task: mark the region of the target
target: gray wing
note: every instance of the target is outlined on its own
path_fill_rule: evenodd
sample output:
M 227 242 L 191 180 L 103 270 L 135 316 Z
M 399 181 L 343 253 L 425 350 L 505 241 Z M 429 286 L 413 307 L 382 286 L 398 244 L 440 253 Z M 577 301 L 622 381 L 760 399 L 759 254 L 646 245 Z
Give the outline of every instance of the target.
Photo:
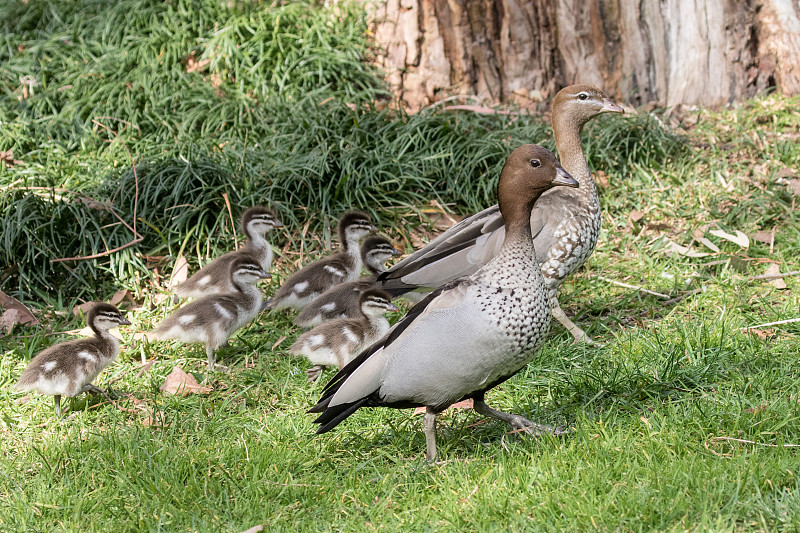
M 504 228 L 500 208 L 496 205 L 461 221 L 426 245 L 378 276 L 378 286 L 396 296 L 420 287 L 438 287 L 454 279 L 474 273 L 496 254 L 504 237 Z

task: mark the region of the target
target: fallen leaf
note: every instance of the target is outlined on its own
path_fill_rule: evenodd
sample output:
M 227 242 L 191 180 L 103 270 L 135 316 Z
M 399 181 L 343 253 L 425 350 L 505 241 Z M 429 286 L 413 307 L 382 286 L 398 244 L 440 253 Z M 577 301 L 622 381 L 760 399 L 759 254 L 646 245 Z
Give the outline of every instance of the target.
M 702 244 L 716 253 L 720 252 L 720 249 L 711 241 L 704 236 L 704 232 L 699 229 L 693 231 L 693 238 Z
M 133 298 L 129 290 L 125 289 L 121 289 L 114 294 L 109 301 L 112 305 L 118 306 L 123 300 L 127 300 L 129 302 L 133 303 Z
M 171 289 L 183 282 L 188 278 L 188 263 L 184 256 L 180 255 L 177 259 L 174 266 L 172 275 L 167 287 Z
M 635 228 L 637 222 L 638 222 L 644 217 L 644 213 L 635 209 L 629 213 L 626 225 L 626 229 L 631 230 Z
M 771 263 L 765 272 L 765 275 L 770 276 L 775 276 L 780 274 L 780 266 L 775 263 Z M 782 278 L 778 278 L 769 281 L 769 283 L 777 289 L 782 290 L 788 288 L 785 282 Z
M 448 407 L 448 409 L 473 409 L 473 399 L 468 399 L 463 401 L 455 403 Z M 414 415 L 420 414 L 424 414 L 426 411 L 426 407 L 419 407 L 414 410 Z
M 171 374 L 167 376 L 164 383 L 160 386 L 159 390 L 171 394 L 175 394 L 184 396 L 191 393 L 202 394 L 206 394 L 212 391 L 213 387 L 203 386 L 199 385 L 195 378 L 190 374 L 185 373 L 179 366 L 175 366 Z
M 720 229 L 716 229 L 712 230 L 708 230 L 710 234 L 733 242 L 741 247 L 745 249 L 749 248 L 750 242 L 748 236 L 741 231 L 737 230 L 735 235 L 726 232 Z
M 796 177 L 800 176 L 800 173 L 799 173 L 793 169 L 789 168 L 783 168 L 776 173 L 776 178 L 779 179 L 783 178 Z
M 257 533 L 263 531 L 264 527 L 263 525 L 256 525 L 240 533 Z
M 7 309 L 0 318 L 0 325 L 6 326 L 6 331 L 10 332 L 14 325 L 23 325 L 27 324 L 32 325 L 38 325 L 39 322 L 29 309 L 23 304 L 14 298 L 0 291 L 0 307 Z
M 771 250 L 774 245 L 775 229 L 768 231 L 759 231 L 752 235 L 751 234 L 751 238 L 756 241 L 769 245 Z
M 85 327 L 81 329 L 76 331 L 75 334 L 84 337 L 90 337 L 95 335 L 93 331 L 89 326 L 85 326 Z M 118 328 L 114 328 L 110 330 L 109 329 L 109 333 L 116 338 L 120 340 L 124 340 Z
M 800 197 L 800 179 L 788 179 L 787 182 L 787 189 L 793 194 Z
M 0 162 L 4 162 L 8 166 L 12 166 L 17 165 L 22 163 L 22 161 L 14 159 L 13 151 L 0 151 Z
M 85 316 L 88 312 L 91 307 L 96 303 L 92 301 L 77 305 L 72 308 L 73 316 L 78 317 L 82 315 Z
M 140 423 L 144 426 L 148 427 L 163 428 L 172 426 L 166 420 L 166 416 L 163 411 L 154 409 L 148 409 L 143 412 L 140 418 Z
M 610 179 L 608 174 L 601 170 L 595 171 L 594 177 L 595 181 L 600 187 L 604 188 L 608 188 L 610 184 Z
M 749 334 L 755 334 L 759 339 L 764 340 L 769 340 L 775 337 L 776 329 L 763 329 L 749 328 L 744 331 Z
M 705 257 L 711 255 L 710 253 L 701 252 L 697 252 L 688 247 L 683 246 L 679 245 L 671 240 L 666 238 L 667 243 L 662 250 L 667 253 L 682 255 L 688 257 L 696 257 L 694 258 Z

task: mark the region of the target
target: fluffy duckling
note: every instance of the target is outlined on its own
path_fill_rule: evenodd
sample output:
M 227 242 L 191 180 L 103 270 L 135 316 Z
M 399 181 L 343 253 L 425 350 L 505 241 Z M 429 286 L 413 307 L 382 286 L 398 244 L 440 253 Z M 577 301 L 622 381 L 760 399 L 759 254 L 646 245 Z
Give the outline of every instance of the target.
M 242 229 L 247 238 L 244 246 L 236 251 L 229 252 L 215 259 L 206 265 L 188 279 L 174 288 L 175 295 L 184 298 L 197 298 L 213 294 L 228 293 L 235 291 L 230 278 L 230 266 L 233 260 L 242 255 L 249 255 L 256 258 L 264 272 L 269 272 L 273 259 L 273 253 L 270 243 L 263 237 L 266 233 L 274 228 L 279 228 L 284 225 L 273 210 L 260 206 L 255 206 L 244 211 L 241 221 Z
M 360 296 L 365 291 L 373 287 L 379 273 L 383 272 L 385 263 L 390 258 L 403 253 L 393 246 L 389 240 L 380 236 L 369 236 L 364 241 L 361 248 L 361 255 L 365 268 L 371 273 L 355 281 L 342 283 L 334 286 L 326 291 L 300 312 L 293 322 L 300 327 L 311 328 L 328 321 L 340 318 L 356 318 L 361 316 Z
M 169 316 L 147 335 L 150 339 L 161 340 L 173 339 L 186 343 L 205 343 L 209 369 L 213 369 L 215 362 L 214 350 L 225 344 L 232 334 L 253 319 L 261 309 L 262 299 L 261 293 L 255 285 L 258 280 L 269 277 L 256 258 L 246 255 L 237 255 L 229 265 L 229 279 L 235 291 L 228 293 L 208 295 L 188 303 Z
M 87 315 L 87 324 L 94 333 L 93 337 L 63 342 L 50 347 L 36 355 L 23 372 L 16 386 L 20 390 L 35 390 L 43 394 L 53 395 L 56 415 L 61 416 L 61 396 L 74 397 L 83 392 L 106 395 L 106 392 L 91 383 L 103 369 L 117 358 L 119 347 L 119 340 L 108 332 L 119 325 L 131 324 L 114 305 L 100 302 L 89 308 Z
M 315 382 L 327 365 L 335 365 L 340 369 L 349 363 L 352 358 L 386 333 L 389 328 L 389 322 L 383 315 L 387 312 L 398 310 L 391 302 L 391 296 L 384 291 L 377 289 L 366 289 L 360 296 L 359 301 L 360 317 L 339 319 L 325 323 L 301 335 L 289 349 L 290 353 L 299 356 L 304 356 L 315 365 L 307 371 L 309 382 Z
M 290 308 L 302 309 L 324 292 L 333 286 L 345 282 L 356 280 L 361 272 L 362 262 L 359 244 L 366 235 L 377 230 L 366 213 L 359 211 L 349 211 L 342 216 L 338 224 L 338 232 L 342 250 L 305 266 L 290 276 L 277 291 L 266 307 L 272 309 Z
M 315 422 L 321 425 L 317 433 L 328 432 L 362 406 L 381 406 L 397 408 L 425 406 L 424 427 L 428 460 L 432 461 L 436 454 L 435 424 L 437 415 L 453 403 L 470 397 L 477 412 L 506 422 L 531 434 L 549 433 L 560 434 L 564 430 L 537 424 L 521 416 L 492 409 L 485 403 L 484 394 L 522 369 L 535 354 L 548 332 L 551 316 L 549 300 L 542 273 L 535 259 L 534 243 L 529 220 L 534 204 L 544 192 L 557 185 L 576 187 L 578 183 L 561 166 L 551 152 L 537 145 L 523 145 L 512 152 L 502 170 L 497 192 L 506 232 L 502 246 L 493 258 L 472 275 L 456 279 L 434 291 L 417 305 L 384 336 L 356 357 L 327 384 L 319 401 L 309 412 L 321 413 Z
M 576 189 L 559 187 L 544 193 L 532 211 L 530 223 L 539 262 L 545 279 L 554 317 L 572 334 L 576 341 L 592 342 L 585 332 L 568 318 L 560 306 L 557 296 L 558 287 L 568 276 L 583 264 L 593 251 L 597 242 L 601 225 L 599 197 L 581 145 L 581 132 L 584 125 L 593 118 L 603 113 L 622 113 L 623 109 L 598 88 L 591 85 L 574 85 L 562 89 L 553 100 L 552 119 L 556 147 L 563 166 L 581 185 Z M 473 273 L 496 255 L 504 238 L 505 230 L 499 208 L 495 205 L 462 221 L 379 276 L 378 286 L 397 296 L 421 287 L 438 287 L 455 278 Z

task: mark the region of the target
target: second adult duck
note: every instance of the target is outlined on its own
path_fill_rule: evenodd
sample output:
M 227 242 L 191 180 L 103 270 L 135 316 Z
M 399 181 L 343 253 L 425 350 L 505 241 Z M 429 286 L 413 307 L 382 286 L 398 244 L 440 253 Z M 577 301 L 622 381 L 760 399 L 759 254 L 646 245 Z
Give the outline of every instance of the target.
M 558 287 L 567 277 L 584 263 L 594 250 L 600 231 L 600 205 L 595 184 L 581 145 L 581 130 L 587 122 L 602 113 L 620 113 L 624 110 L 596 87 L 589 85 L 573 85 L 560 90 L 553 101 L 552 118 L 556 147 L 564 169 L 578 181 L 579 188 L 558 187 L 545 192 L 532 210 L 530 221 L 537 256 L 548 291 L 554 317 L 567 328 L 577 341 L 591 342 L 586 333 L 569 319 L 560 307 L 557 297 Z M 464 220 L 379 276 L 378 286 L 395 296 L 423 287 L 438 287 L 456 278 L 473 273 L 497 254 L 504 239 L 505 229 L 499 209 L 496 205 Z

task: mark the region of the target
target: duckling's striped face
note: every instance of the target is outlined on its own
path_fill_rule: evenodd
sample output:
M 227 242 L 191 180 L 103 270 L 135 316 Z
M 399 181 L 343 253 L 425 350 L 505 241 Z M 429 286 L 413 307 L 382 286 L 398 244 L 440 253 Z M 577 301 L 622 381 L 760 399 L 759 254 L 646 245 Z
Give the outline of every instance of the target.
M 377 230 L 377 228 L 373 225 L 369 219 L 362 218 L 364 219 L 353 219 L 345 228 L 345 234 L 348 239 L 360 240 L 367 235 Z
M 391 303 L 391 296 L 384 291 L 376 289 L 363 292 L 360 300 L 361 304 L 361 309 L 364 314 L 370 316 L 374 316 L 381 315 L 385 313 L 399 310 L 396 306 Z
M 245 221 L 248 233 L 255 234 L 263 234 L 275 228 L 283 227 L 282 222 L 273 211 L 266 210 L 246 213 Z
M 98 330 L 102 331 L 106 331 L 122 325 L 127 325 L 131 324 L 116 307 L 109 304 L 102 304 L 91 310 L 87 321 Z
M 403 253 L 396 248 L 388 241 L 380 237 L 376 237 L 374 241 L 367 240 L 364 244 L 364 248 L 365 252 L 363 256 L 363 260 L 367 264 L 375 266 L 382 266 L 386 261 L 392 257 L 401 255 Z
M 253 285 L 260 279 L 266 279 L 270 277 L 268 273 L 265 272 L 257 262 L 247 261 L 235 263 L 232 266 L 232 278 L 234 282 Z

